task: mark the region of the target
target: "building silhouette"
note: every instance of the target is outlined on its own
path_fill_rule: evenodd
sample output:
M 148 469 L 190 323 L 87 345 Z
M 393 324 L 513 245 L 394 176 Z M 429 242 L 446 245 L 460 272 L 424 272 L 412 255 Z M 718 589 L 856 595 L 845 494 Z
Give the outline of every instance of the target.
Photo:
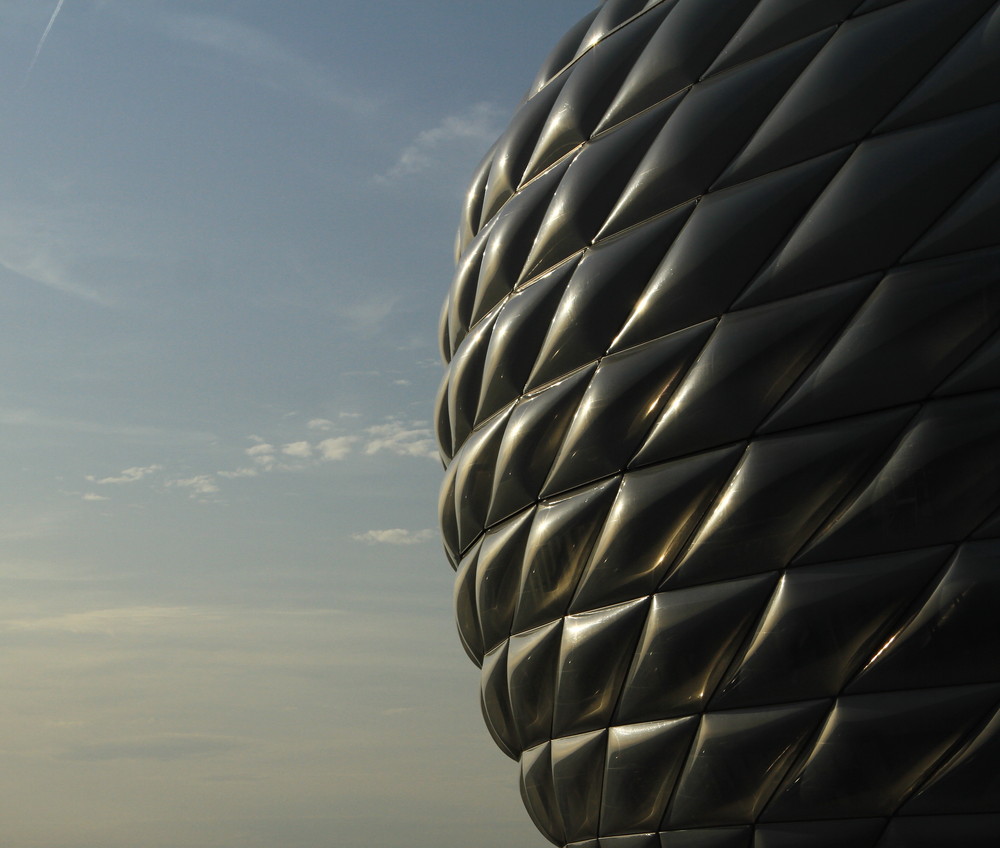
M 553 843 L 581 848 L 995 848 L 1000 842 L 1000 4 L 993 0 L 607 0 L 570 31 L 554 50 L 508 127 L 478 169 L 467 197 L 459 237 L 458 271 L 444 311 L 440 338 L 449 368 L 437 405 L 439 442 L 448 468 L 439 506 L 446 547 L 457 573 L 455 601 L 461 639 L 481 673 L 483 716 L 498 745 L 520 763 L 522 794 L 533 821 Z

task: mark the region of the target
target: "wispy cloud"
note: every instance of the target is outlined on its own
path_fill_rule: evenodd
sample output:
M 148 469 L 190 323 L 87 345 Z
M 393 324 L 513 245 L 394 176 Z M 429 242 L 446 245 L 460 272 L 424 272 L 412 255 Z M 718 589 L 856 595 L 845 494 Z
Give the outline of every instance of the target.
M 214 494 L 219 492 L 219 487 L 213 475 L 207 474 L 202 474 L 187 478 L 170 480 L 165 484 L 169 487 L 186 489 L 190 491 L 190 497 L 195 498 L 207 495 Z
M 62 534 L 65 525 L 64 517 L 57 512 L 41 513 L 19 509 L 8 509 L 0 514 L 0 542 L 8 542 L 49 538 Z M 74 496 L 78 493 L 68 493 Z
M 354 457 L 370 457 L 381 454 L 407 458 L 438 458 L 436 443 L 431 429 L 426 421 L 389 418 L 380 423 L 364 427 L 353 423 L 357 414 L 349 412 L 340 424 L 325 418 L 312 418 L 304 424 L 304 434 L 310 437 L 289 441 L 269 440 L 259 435 L 249 435 L 250 446 L 242 449 L 244 463 L 228 468 L 215 466 L 213 470 L 181 476 L 162 463 L 130 467 L 103 477 L 88 475 L 85 479 L 96 486 L 133 485 L 157 475 L 154 488 L 186 491 L 192 499 L 208 502 L 218 502 L 212 496 L 220 493 L 225 481 L 255 478 L 274 473 L 292 473 L 313 470 Z M 98 493 L 75 491 L 63 493 L 91 501 L 108 500 Z
M 302 55 L 290 46 L 282 43 L 263 31 L 235 18 L 212 14 L 187 13 L 171 15 L 163 19 L 163 26 L 173 38 L 224 57 L 229 65 L 235 60 L 253 69 L 257 81 L 273 89 L 288 93 L 298 93 L 359 114 L 372 113 L 378 106 L 378 101 L 363 93 L 351 90 L 325 66 Z
M 447 116 L 437 125 L 421 132 L 401 152 L 395 164 L 383 173 L 376 176 L 377 181 L 384 184 L 429 170 L 441 162 L 447 153 L 458 148 L 476 147 L 481 148 L 491 143 L 498 135 L 502 127 L 504 112 L 494 104 L 487 102 L 478 102 L 464 112 Z
M 191 431 L 174 431 L 156 427 L 137 425 L 122 425 L 81 419 L 57 417 L 29 408 L 0 408 L 0 425 L 88 434 L 174 443 L 203 442 L 211 441 L 216 437 L 210 433 Z
M 22 279 L 107 308 L 116 304 L 108 290 L 119 282 L 121 273 L 137 258 L 151 258 L 159 253 L 147 229 L 141 230 L 135 224 L 142 216 L 120 205 L 76 199 L 72 193 L 53 189 L 54 195 L 41 194 L 30 202 L 11 201 L 0 213 L 0 268 Z
M 375 529 L 360 533 L 352 534 L 352 539 L 369 544 L 382 544 L 398 546 L 402 546 L 426 543 L 434 539 L 435 531 L 428 529 L 414 531 L 398 528 L 390 529 Z
M 433 432 L 426 422 L 417 421 L 409 422 L 391 420 L 386 423 L 367 428 L 366 433 L 368 438 L 364 448 L 365 454 L 369 455 L 384 452 L 399 456 L 425 457 L 437 460 L 439 456 Z
M 190 628 L 194 624 L 217 620 L 223 613 L 218 610 L 188 606 L 125 606 L 114 608 L 89 610 L 46 616 L 25 615 L 7 620 L 0 627 L 8 632 L 47 632 L 115 636 L 124 633 L 162 632 L 166 630 L 175 630 L 182 626 Z
M 42 245 L 28 243 L 14 244 L 0 239 L 0 267 L 26 280 L 102 306 L 109 306 L 113 303 L 104 295 L 74 279 L 73 274 L 65 262 L 61 261 L 55 254 Z
M 169 761 L 210 756 L 228 752 L 242 744 L 236 738 L 191 734 L 171 734 L 150 736 L 136 739 L 111 741 L 78 745 L 71 748 L 62 755 L 61 759 L 79 761 L 142 760 Z
M 87 480 L 98 485 L 114 485 L 135 483 L 152 474 L 163 470 L 163 465 L 153 464 L 155 465 L 130 467 L 125 469 L 117 476 L 110 476 L 98 479 L 91 475 L 87 476 Z
M 217 476 L 227 479 L 250 478 L 259 476 L 259 472 L 256 468 L 248 467 L 242 467 L 232 470 L 221 470 L 217 472 Z
M 383 323 L 392 313 L 398 300 L 398 296 L 386 294 L 362 294 L 352 301 L 339 299 L 335 309 L 337 317 L 343 321 L 350 330 L 361 334 L 368 335 L 376 332 Z M 367 374 L 372 372 L 344 372 L 349 374 L 354 373 L 360 373 Z

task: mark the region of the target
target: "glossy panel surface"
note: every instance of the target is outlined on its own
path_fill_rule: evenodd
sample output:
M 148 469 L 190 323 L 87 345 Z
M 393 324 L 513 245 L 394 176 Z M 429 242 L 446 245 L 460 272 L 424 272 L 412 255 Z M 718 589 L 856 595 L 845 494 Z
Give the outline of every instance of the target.
M 639 721 L 653 717 L 688 715 L 700 712 L 750 626 L 763 611 L 776 579 L 771 574 L 655 594 L 642 638 L 631 666 L 627 683 L 618 712 L 618 721 Z
M 605 0 L 557 45 L 508 127 L 475 174 L 460 218 L 458 268 L 438 332 L 448 370 L 437 404 L 437 433 L 447 472 L 439 506 L 446 552 L 456 571 L 455 606 L 461 641 L 481 670 L 480 697 L 488 729 L 503 752 L 520 761 L 522 794 L 532 819 L 552 843 L 575 848 L 993 848 L 1000 843 L 1000 333 L 1000 4 L 995 0 Z
M 676 461 L 626 473 L 609 516 L 595 545 L 570 607 L 571 611 L 577 612 L 652 592 L 673 562 L 708 507 L 730 475 L 743 453 L 742 445 L 708 452 Z
M 815 818 L 837 818 L 849 815 L 890 816 L 908 796 L 922 777 L 935 771 L 946 754 L 984 720 L 1000 696 L 1000 684 L 904 691 L 840 698 L 807 758 L 800 764 L 764 812 L 763 820 L 776 821 Z
M 682 763 L 698 724 L 696 716 L 688 716 L 684 718 L 611 727 L 608 740 L 606 778 L 601 809 L 601 834 L 612 834 L 630 831 L 639 828 L 643 830 L 657 828 L 664 813 Z
M 560 662 L 556 685 L 557 691 L 552 733 L 557 736 L 610 725 L 612 711 L 618 701 L 628 661 L 632 654 L 646 618 L 649 602 L 647 597 L 623 604 L 568 616 L 564 620 Z
M 796 753 L 827 713 L 827 702 L 813 702 L 711 713 L 702 716 L 698 734 L 664 823 L 673 829 L 697 825 L 724 825 L 756 820 Z

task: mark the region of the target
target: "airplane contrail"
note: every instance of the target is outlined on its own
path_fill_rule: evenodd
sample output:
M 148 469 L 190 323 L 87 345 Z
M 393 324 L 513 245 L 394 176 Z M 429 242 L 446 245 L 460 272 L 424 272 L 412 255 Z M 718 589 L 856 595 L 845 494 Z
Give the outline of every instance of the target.
M 25 76 L 25 82 L 29 78 L 32 71 L 56 19 L 60 12 L 65 0 L 58 0 L 57 4 L 39 41 Z

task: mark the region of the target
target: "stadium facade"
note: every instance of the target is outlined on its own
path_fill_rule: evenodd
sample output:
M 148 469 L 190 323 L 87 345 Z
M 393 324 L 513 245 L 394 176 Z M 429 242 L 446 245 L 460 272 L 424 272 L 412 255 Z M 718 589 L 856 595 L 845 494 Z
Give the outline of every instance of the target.
M 455 599 L 461 639 L 481 671 L 482 712 L 497 744 L 520 763 L 522 795 L 535 825 L 555 844 L 584 848 L 995 848 L 1000 842 L 1000 4 L 992 0 L 607 0 L 570 31 L 552 53 L 508 127 L 479 168 L 467 197 L 459 235 L 458 270 L 444 312 L 440 338 L 449 369 L 437 405 L 437 436 L 448 468 L 439 506 L 446 549 L 457 572 Z

